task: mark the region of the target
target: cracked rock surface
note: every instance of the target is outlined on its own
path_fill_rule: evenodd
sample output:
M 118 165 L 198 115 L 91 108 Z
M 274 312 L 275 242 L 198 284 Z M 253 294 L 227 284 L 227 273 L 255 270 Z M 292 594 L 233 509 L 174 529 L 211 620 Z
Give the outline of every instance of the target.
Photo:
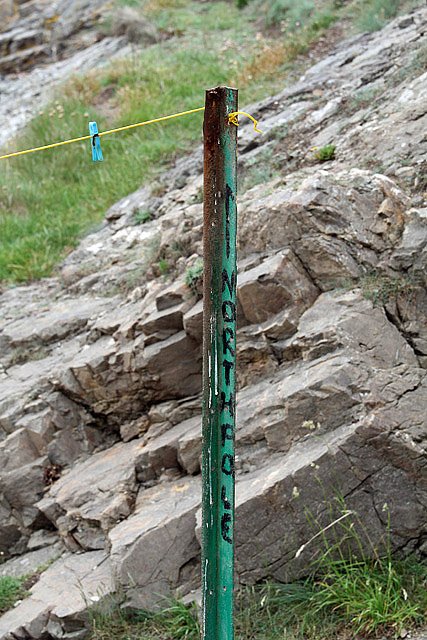
M 370 533 L 361 540 L 367 551 L 383 546 L 388 523 L 393 550 L 427 554 L 426 404 L 427 398 L 427 181 L 427 74 L 419 62 L 425 50 L 426 8 L 390 23 L 383 31 L 346 41 L 293 85 L 247 110 L 262 118 L 264 135 L 256 137 L 250 126 L 241 126 L 239 162 L 242 189 L 239 197 L 238 378 L 236 453 L 237 574 L 246 585 L 268 577 L 288 581 L 305 574 L 317 551 L 316 544 L 302 548 L 313 535 L 313 519 L 322 527 L 332 522 L 331 508 L 339 496 Z M 201 149 L 178 161 L 163 179 L 171 186 L 162 197 L 143 187 L 109 209 L 101 229 L 85 238 L 61 266 L 59 277 L 5 290 L 0 296 L 0 550 L 6 559 L 0 573 L 18 576 L 50 561 L 28 598 L 0 618 L 0 639 L 84 637 L 88 606 L 118 592 L 128 606 L 154 608 L 161 596 L 189 594 L 200 582 L 201 325 L 202 309 L 198 288 L 185 285 L 185 273 L 202 256 Z M 335 143 L 336 159 L 319 165 L 310 148 Z M 151 219 L 143 225 L 134 222 L 136 210 L 150 211 Z M 168 261 L 172 271 L 163 278 L 156 267 L 159 259 Z M 256 179 L 261 165 L 267 177 Z

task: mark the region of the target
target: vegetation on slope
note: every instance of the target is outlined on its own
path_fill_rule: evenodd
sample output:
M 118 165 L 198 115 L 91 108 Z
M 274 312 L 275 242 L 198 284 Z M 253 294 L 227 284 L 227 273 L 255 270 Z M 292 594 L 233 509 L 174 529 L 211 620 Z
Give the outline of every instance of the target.
M 328 561 L 322 572 L 304 581 L 288 584 L 276 584 L 270 583 L 240 590 L 236 597 L 236 637 L 240 640 L 328 640 L 332 637 L 344 640 L 359 637 L 404 637 L 408 629 L 426 622 L 427 606 L 427 566 L 409 558 L 399 562 L 384 558 L 367 561 L 346 560 Z M 187 607 L 180 601 L 170 603 L 163 611 L 153 614 L 142 611 L 126 612 L 116 607 L 108 613 L 93 612 L 91 621 L 92 631 L 91 640 L 198 640 L 200 636 L 199 622 L 195 605 Z
M 118 4 L 129 4 L 146 15 L 160 29 L 171 37 L 103 70 L 98 70 L 82 78 L 75 78 L 62 89 L 55 102 L 38 114 L 10 149 L 26 148 L 86 134 L 89 120 L 97 120 L 100 130 L 201 106 L 206 87 L 224 83 L 240 86 L 240 104 L 267 96 L 282 87 L 292 67 L 319 37 L 338 20 L 344 20 L 346 27 L 360 24 L 361 17 L 375 16 L 377 26 L 400 10 L 421 2 L 391 2 L 383 0 L 325 0 L 317 1 L 277 0 L 268 3 L 253 0 L 242 10 L 234 3 L 224 1 L 201 3 L 194 0 L 147 0 L 143 3 L 132 0 L 117 0 Z M 197 114 L 166 123 L 111 136 L 102 140 L 105 162 L 92 164 L 88 142 L 3 161 L 0 177 L 0 281 L 21 282 L 49 275 L 60 259 L 75 246 L 79 238 L 101 220 L 106 209 L 117 200 L 150 180 L 174 158 L 201 141 L 201 115 Z
M 313 524 L 317 533 L 298 551 L 297 556 L 309 546 L 316 549 L 310 575 L 306 579 L 288 584 L 267 583 L 239 589 L 236 594 L 235 619 L 236 637 L 242 640 L 328 640 L 332 637 L 342 640 L 383 636 L 405 637 L 410 629 L 418 625 L 425 625 L 427 620 L 427 564 L 412 557 L 396 560 L 391 551 L 391 528 L 388 524 L 381 551 L 372 545 L 369 534 L 355 512 L 346 509 L 343 499 L 338 499 L 341 516 L 322 529 L 314 518 Z M 92 640 L 199 640 L 200 631 L 197 609 L 194 603 L 187 607 L 182 602 L 173 601 L 162 611 L 155 613 L 140 611 L 129 612 L 115 605 L 108 611 L 93 610 L 91 616 Z M 331 519 L 336 511 L 330 506 Z M 386 514 L 389 508 L 384 504 L 383 510 Z
M 14 606 L 17 601 L 25 597 L 26 593 L 23 584 L 25 579 L 6 576 L 0 576 L 0 616 L 6 611 Z

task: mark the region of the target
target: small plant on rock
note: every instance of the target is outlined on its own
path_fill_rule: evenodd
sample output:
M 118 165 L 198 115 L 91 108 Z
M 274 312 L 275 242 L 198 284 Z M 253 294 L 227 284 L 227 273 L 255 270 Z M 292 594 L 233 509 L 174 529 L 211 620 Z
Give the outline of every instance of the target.
M 186 270 L 185 277 L 185 283 L 191 290 L 195 295 L 201 294 L 201 288 L 203 280 L 203 259 L 197 259 L 195 263 Z
M 135 224 L 143 224 L 148 222 L 152 220 L 152 215 L 150 211 L 146 210 L 139 210 L 135 212 L 134 217 Z
M 195 204 L 199 204 L 203 203 L 204 197 L 204 191 L 203 187 L 200 187 L 197 191 L 193 197 L 193 203 Z
M 163 258 L 159 260 L 157 264 L 157 268 L 161 276 L 162 275 L 166 275 L 170 272 L 171 268 L 169 263 L 168 260 Z
M 26 594 L 23 585 L 23 579 L 9 576 L 2 576 L 0 579 L 0 615 L 13 607 L 17 601 L 23 598 Z
M 334 160 L 335 156 L 336 146 L 332 144 L 329 144 L 319 148 L 313 148 L 314 154 L 315 159 L 320 162 L 325 162 Z

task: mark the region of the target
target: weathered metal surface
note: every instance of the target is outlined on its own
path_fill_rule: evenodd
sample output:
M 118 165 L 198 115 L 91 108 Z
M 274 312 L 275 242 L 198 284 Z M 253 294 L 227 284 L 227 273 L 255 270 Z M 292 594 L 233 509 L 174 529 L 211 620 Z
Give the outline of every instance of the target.
M 204 130 L 204 297 L 203 448 L 202 468 L 203 480 L 203 543 L 202 560 L 203 582 L 203 625 L 202 636 L 204 640 L 232 640 L 234 634 L 233 623 L 234 516 L 234 475 L 236 311 L 236 214 L 237 126 L 228 122 L 228 114 L 237 110 L 237 89 L 220 87 L 206 92 Z

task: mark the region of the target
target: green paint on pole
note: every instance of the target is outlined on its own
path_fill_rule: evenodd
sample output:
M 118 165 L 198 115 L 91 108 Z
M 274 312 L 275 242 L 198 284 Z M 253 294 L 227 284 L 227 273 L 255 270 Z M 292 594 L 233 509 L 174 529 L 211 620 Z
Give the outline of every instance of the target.
M 203 440 L 202 463 L 203 490 L 202 560 L 203 617 L 202 640 L 232 640 L 234 636 L 233 617 L 234 525 L 235 474 L 234 469 L 236 333 L 236 185 L 237 163 L 237 127 L 228 122 L 228 114 L 237 110 L 237 89 L 219 87 L 206 92 L 204 128 L 204 266 L 203 417 Z

